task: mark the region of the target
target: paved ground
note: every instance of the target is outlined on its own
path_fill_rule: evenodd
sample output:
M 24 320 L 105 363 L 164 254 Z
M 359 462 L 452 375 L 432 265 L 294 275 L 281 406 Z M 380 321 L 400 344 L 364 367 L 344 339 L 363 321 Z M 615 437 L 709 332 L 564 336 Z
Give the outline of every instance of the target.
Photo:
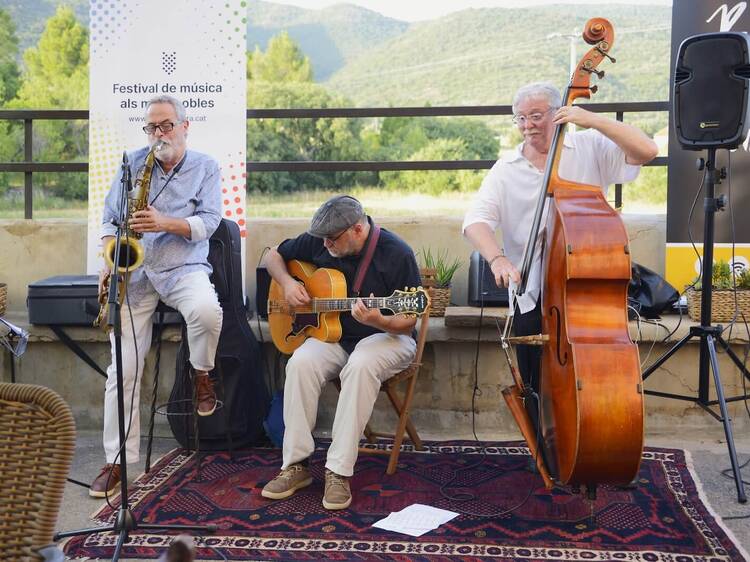
M 735 535 L 746 551 L 750 552 L 750 503 L 738 504 L 734 480 L 721 475 L 721 470 L 731 467 L 721 424 L 706 419 L 706 429 L 686 435 L 678 432 L 671 434 L 649 435 L 646 444 L 652 446 L 683 448 L 689 451 L 709 504 L 718 515 L 725 518 L 746 516 L 746 519 L 725 519 L 725 524 Z M 65 494 L 59 524 L 60 531 L 90 527 L 92 523 L 89 517 L 103 502 L 89 498 L 87 489 L 68 483 Z M 100 432 L 82 432 L 79 436 L 71 474 L 71 478 L 89 482 L 95 477 L 103 462 Z M 736 444 L 741 463 L 748 463 L 743 472 L 745 482 L 750 482 L 750 435 L 736 436 Z M 154 460 L 176 446 L 176 442 L 170 437 L 156 438 L 154 446 Z M 145 442 L 142 448 L 144 459 L 138 464 L 129 469 L 130 480 L 142 472 L 145 459 Z M 495 434 L 491 435 L 480 434 L 479 438 L 491 440 L 516 439 L 516 435 Z M 424 439 L 472 438 L 470 435 L 437 435 L 423 434 Z M 750 495 L 750 483 L 746 489 Z

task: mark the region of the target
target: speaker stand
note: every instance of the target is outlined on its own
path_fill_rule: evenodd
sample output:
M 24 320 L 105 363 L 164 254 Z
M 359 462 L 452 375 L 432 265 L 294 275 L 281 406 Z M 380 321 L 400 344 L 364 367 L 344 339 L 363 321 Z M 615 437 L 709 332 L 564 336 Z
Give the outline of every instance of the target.
M 731 420 L 728 413 L 727 403 L 747 399 L 748 395 L 743 395 L 725 398 L 719 368 L 716 349 L 716 342 L 723 348 L 745 377 L 750 381 L 750 374 L 738 356 L 733 352 L 728 343 L 722 336 L 722 326 L 711 325 L 711 310 L 714 232 L 714 216 L 716 211 L 723 208 L 723 202 L 715 197 L 715 184 L 719 182 L 719 174 L 715 167 L 716 148 L 708 148 L 706 164 L 706 189 L 704 201 L 704 224 L 701 307 L 701 325 L 691 327 L 689 333 L 644 371 L 642 375 L 644 381 L 682 347 L 694 338 L 700 338 L 699 375 L 698 397 L 646 390 L 645 394 L 667 398 L 690 401 L 695 403 L 723 424 L 731 464 L 737 491 L 738 503 L 746 503 L 747 499 L 734 443 Z M 709 367 L 712 372 L 717 399 L 709 400 Z M 716 413 L 711 407 L 719 405 L 720 414 Z

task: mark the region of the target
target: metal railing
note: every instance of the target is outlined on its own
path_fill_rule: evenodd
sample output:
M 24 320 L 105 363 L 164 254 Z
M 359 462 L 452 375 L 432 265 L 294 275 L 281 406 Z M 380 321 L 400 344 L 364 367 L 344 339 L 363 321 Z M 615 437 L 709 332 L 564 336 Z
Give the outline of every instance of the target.
M 270 119 L 364 118 L 407 117 L 486 116 L 509 116 L 513 113 L 510 105 L 492 106 L 395 107 L 383 108 L 316 108 L 294 109 L 246 109 L 246 119 Z M 88 172 L 89 166 L 88 162 L 33 162 L 33 121 L 56 120 L 89 120 L 89 110 L 0 110 L 0 121 L 24 121 L 24 162 L 0 162 L 0 172 L 19 172 L 24 174 L 24 217 L 30 220 L 33 216 L 33 174 L 41 172 Z M 372 171 L 489 169 L 496 162 L 492 160 L 475 160 L 322 161 L 246 161 L 247 172 L 317 172 Z M 649 102 L 581 104 L 585 109 L 601 113 L 614 113 L 617 120 L 623 121 L 625 113 L 669 111 L 669 102 Z M 620 184 L 615 187 L 615 207 L 622 207 L 622 192 Z M 668 164 L 668 157 L 659 157 L 647 165 L 654 166 L 663 166 Z

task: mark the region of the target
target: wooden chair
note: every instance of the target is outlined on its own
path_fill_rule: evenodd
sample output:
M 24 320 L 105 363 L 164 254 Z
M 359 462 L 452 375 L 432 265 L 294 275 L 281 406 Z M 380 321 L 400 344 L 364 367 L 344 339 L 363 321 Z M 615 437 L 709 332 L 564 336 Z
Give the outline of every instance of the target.
M 396 413 L 398 419 L 395 433 L 382 433 L 373 431 L 368 423 L 364 431 L 367 442 L 374 445 L 379 437 L 393 438 L 393 445 L 391 451 L 369 447 L 359 447 L 359 453 L 389 455 L 389 460 L 386 472 L 389 476 L 395 473 L 402 444 L 406 433 L 417 451 L 424 450 L 422 442 L 410 418 L 410 409 L 421 364 L 429 326 L 429 306 L 421 317 L 419 324 L 416 353 L 412 363 L 405 369 L 381 384 L 380 391 L 386 393 Z M 402 398 L 398 396 L 397 388 L 400 383 L 406 381 L 406 388 Z M 340 380 L 336 378 L 335 385 L 340 391 Z
M 75 449 L 75 424 L 70 408 L 59 395 L 50 389 L 36 385 L 0 383 L 0 560 L 28 561 L 45 559 L 38 551 L 52 543 L 66 480 Z

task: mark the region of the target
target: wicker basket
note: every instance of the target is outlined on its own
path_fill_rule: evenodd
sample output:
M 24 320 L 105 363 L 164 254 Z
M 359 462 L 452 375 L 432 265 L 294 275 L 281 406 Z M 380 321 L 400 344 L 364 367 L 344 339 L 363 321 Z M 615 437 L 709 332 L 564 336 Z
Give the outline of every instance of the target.
M 734 317 L 735 313 L 735 292 L 732 290 L 719 290 L 713 289 L 712 294 L 711 309 L 712 313 L 711 318 L 712 321 L 723 322 L 731 321 Z M 737 319 L 742 321 L 743 314 L 745 320 L 750 321 L 750 290 L 736 290 Z M 700 321 L 701 315 L 701 301 L 702 291 L 698 291 L 691 289 L 687 291 L 688 311 L 690 318 L 694 321 Z
M 436 268 L 420 268 L 421 286 L 425 288 L 430 288 L 435 287 L 436 283 L 436 278 L 435 280 L 436 272 Z
M 430 317 L 440 317 L 444 316 L 446 307 L 450 305 L 451 287 L 432 287 L 430 290 L 431 303 L 430 308 Z
M 7 285 L 4 283 L 0 283 L 0 316 L 4 316 L 6 311 L 7 299 Z

